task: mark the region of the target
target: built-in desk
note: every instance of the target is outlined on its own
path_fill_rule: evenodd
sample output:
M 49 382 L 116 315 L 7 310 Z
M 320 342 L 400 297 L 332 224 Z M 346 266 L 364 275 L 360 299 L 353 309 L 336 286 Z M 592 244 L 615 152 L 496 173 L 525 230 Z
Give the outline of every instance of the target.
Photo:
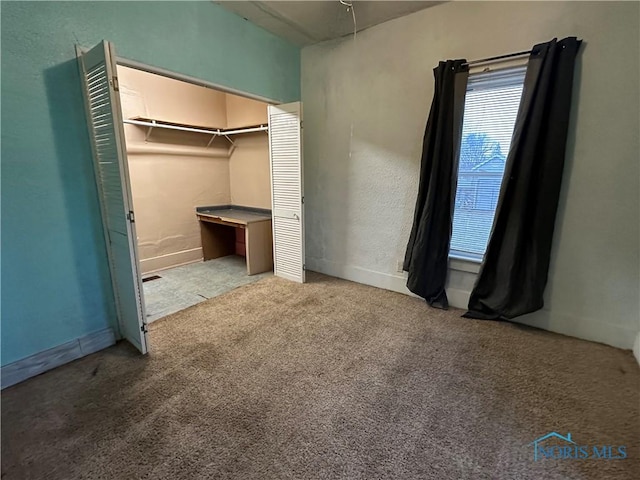
M 248 276 L 272 270 L 273 262 L 272 216 L 268 211 L 225 206 L 223 207 L 199 207 L 195 210 L 200 224 L 204 261 L 238 253 L 237 244 L 237 231 L 244 232 L 244 251 L 246 258 Z

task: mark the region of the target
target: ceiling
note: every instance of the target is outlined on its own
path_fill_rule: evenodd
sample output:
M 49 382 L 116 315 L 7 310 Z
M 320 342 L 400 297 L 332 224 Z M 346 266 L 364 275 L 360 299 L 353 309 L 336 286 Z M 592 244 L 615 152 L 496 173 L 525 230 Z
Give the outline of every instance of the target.
M 217 4 L 274 34 L 284 38 L 297 45 L 304 46 L 352 34 L 354 30 L 352 12 L 338 0 L 328 0 L 326 1 L 216 1 Z M 356 19 L 357 31 L 442 3 L 442 1 L 346 1 L 353 4 Z

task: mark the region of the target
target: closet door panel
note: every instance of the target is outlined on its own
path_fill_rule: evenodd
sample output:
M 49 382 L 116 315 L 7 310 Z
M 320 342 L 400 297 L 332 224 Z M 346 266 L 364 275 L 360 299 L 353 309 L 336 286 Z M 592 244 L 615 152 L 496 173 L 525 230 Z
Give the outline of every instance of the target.
M 304 252 L 304 220 L 303 197 L 304 193 L 302 147 L 302 107 L 300 102 L 268 107 L 269 131 L 269 146 L 271 169 L 273 229 L 274 241 L 274 275 L 303 283 L 305 279 Z
M 144 303 L 142 296 L 142 284 L 139 269 L 135 226 L 124 137 L 124 133 L 116 73 L 115 54 L 112 44 L 104 41 L 85 53 L 77 46 L 77 51 L 88 125 L 92 148 L 95 177 L 98 190 L 106 244 L 115 299 L 120 334 L 143 353 L 147 353 L 147 342 Z

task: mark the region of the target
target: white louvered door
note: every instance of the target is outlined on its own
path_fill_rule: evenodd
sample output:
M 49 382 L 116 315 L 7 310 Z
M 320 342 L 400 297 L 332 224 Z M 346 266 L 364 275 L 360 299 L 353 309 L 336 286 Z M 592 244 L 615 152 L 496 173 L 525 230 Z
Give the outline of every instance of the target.
M 273 234 L 274 238 L 274 275 L 304 284 L 305 279 L 304 258 L 304 231 L 302 137 L 302 106 L 300 102 L 268 107 L 269 127 L 269 145 L 271 169 Z
M 121 109 L 116 71 L 115 52 L 112 43 L 104 41 L 85 53 L 77 46 L 77 51 L 91 143 L 93 152 L 95 178 L 99 195 L 105 237 L 116 304 L 120 334 L 143 353 L 147 353 L 147 338 L 141 276 L 139 271 L 135 228 Z

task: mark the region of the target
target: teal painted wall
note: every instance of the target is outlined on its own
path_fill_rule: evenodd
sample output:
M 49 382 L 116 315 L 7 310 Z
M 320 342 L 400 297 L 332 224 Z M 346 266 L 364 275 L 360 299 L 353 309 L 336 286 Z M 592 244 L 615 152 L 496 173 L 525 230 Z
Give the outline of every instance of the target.
M 104 39 L 113 41 L 120 56 L 277 100 L 294 101 L 300 98 L 300 52 L 298 48 L 209 2 L 2 2 L 2 144 L 1 148 L 2 200 L 2 366 L 110 325 L 115 313 L 102 230 L 74 49 L 76 43 L 89 47 Z

